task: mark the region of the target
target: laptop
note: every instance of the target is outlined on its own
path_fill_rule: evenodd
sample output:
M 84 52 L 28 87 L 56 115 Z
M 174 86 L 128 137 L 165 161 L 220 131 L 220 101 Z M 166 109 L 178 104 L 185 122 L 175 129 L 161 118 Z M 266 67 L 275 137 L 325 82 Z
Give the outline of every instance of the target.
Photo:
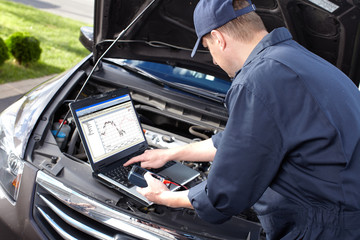
M 70 104 L 70 108 L 78 131 L 93 172 L 93 176 L 101 182 L 131 197 L 144 205 L 152 205 L 145 197 L 136 191 L 136 186 L 131 184 L 127 179 L 127 175 L 132 166 L 124 167 L 123 164 L 133 157 L 142 154 L 148 147 L 144 133 L 136 112 L 128 89 L 122 88 L 117 90 L 99 95 L 76 101 Z M 199 176 L 199 172 L 178 162 L 172 161 L 159 169 L 156 173 L 180 185 L 184 185 Z M 172 184 L 169 189 L 173 192 L 180 187 Z M 124 176 L 119 178 L 119 170 Z M 118 173 L 114 174 L 115 170 Z

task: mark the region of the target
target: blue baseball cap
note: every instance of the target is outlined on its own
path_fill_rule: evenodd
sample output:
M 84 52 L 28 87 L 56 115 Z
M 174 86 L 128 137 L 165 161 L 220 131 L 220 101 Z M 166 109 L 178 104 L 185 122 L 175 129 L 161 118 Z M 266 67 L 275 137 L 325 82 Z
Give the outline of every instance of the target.
M 255 10 L 255 5 L 251 3 L 251 0 L 247 0 L 249 4 L 249 6 L 238 10 L 234 10 L 233 5 L 233 0 L 200 0 L 195 9 L 193 14 L 195 28 L 198 38 L 190 56 L 193 57 L 197 50 L 203 36 L 215 29 L 219 28 L 228 22 L 240 16 Z

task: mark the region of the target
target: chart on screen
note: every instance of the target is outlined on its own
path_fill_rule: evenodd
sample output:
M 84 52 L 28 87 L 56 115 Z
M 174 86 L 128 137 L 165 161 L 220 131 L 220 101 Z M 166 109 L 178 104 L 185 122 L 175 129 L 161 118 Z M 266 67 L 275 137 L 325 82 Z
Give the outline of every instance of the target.
M 82 121 L 82 125 L 84 126 L 84 131 L 90 150 L 95 161 L 100 160 L 108 155 L 121 151 L 134 145 L 144 140 L 141 128 L 139 126 L 136 114 L 131 106 L 129 101 L 128 106 L 124 105 L 120 108 L 116 106 L 93 114 Z

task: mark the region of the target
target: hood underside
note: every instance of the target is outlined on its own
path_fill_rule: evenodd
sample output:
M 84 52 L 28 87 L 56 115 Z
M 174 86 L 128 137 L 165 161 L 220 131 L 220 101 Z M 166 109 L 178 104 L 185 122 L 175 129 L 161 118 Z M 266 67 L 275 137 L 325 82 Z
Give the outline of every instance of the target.
M 324 58 L 338 67 L 358 85 L 360 79 L 359 60 L 359 50 L 360 16 L 359 1 L 331 0 L 252 0 L 257 8 L 257 12 L 263 20 L 268 31 L 278 27 L 288 27 L 295 40 L 308 49 Z M 227 78 L 226 74 L 218 67 L 213 64 L 210 53 L 200 48 L 194 58 L 190 57 L 191 51 L 197 39 L 193 23 L 193 12 L 199 0 L 155 0 L 154 4 L 135 22 L 105 56 L 108 57 L 154 61 L 187 68 L 210 74 L 218 77 Z M 151 0 L 95 0 L 94 34 L 95 46 L 93 50 L 95 58 L 100 57 L 113 40 L 135 19 L 138 14 L 150 4 Z

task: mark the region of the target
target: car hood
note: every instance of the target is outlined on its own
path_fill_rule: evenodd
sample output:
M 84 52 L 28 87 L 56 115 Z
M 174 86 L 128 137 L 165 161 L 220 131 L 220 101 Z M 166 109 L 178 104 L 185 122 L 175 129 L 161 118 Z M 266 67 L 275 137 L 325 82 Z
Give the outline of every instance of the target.
M 164 63 L 176 66 L 184 67 L 213 75 L 218 77 L 227 78 L 226 74 L 218 67 L 214 65 L 208 51 L 200 48 L 193 59 L 190 55 L 197 38 L 193 23 L 193 12 L 198 0 L 150 0 L 95 0 L 94 27 L 94 43 L 93 52 L 96 59 L 100 57 L 115 38 L 151 3 L 150 7 L 124 32 L 118 43 L 113 46 L 106 56 L 116 58 L 144 60 Z M 352 78 L 354 82 L 358 83 L 360 70 L 356 67 L 359 63 L 358 50 L 360 43 L 357 36 L 360 32 L 359 22 L 360 16 L 359 1 L 331 0 L 252 0 L 257 8 L 257 12 L 263 20 L 268 31 L 278 27 L 287 27 L 293 35 L 294 39 L 311 51 L 319 55 L 334 64 Z

